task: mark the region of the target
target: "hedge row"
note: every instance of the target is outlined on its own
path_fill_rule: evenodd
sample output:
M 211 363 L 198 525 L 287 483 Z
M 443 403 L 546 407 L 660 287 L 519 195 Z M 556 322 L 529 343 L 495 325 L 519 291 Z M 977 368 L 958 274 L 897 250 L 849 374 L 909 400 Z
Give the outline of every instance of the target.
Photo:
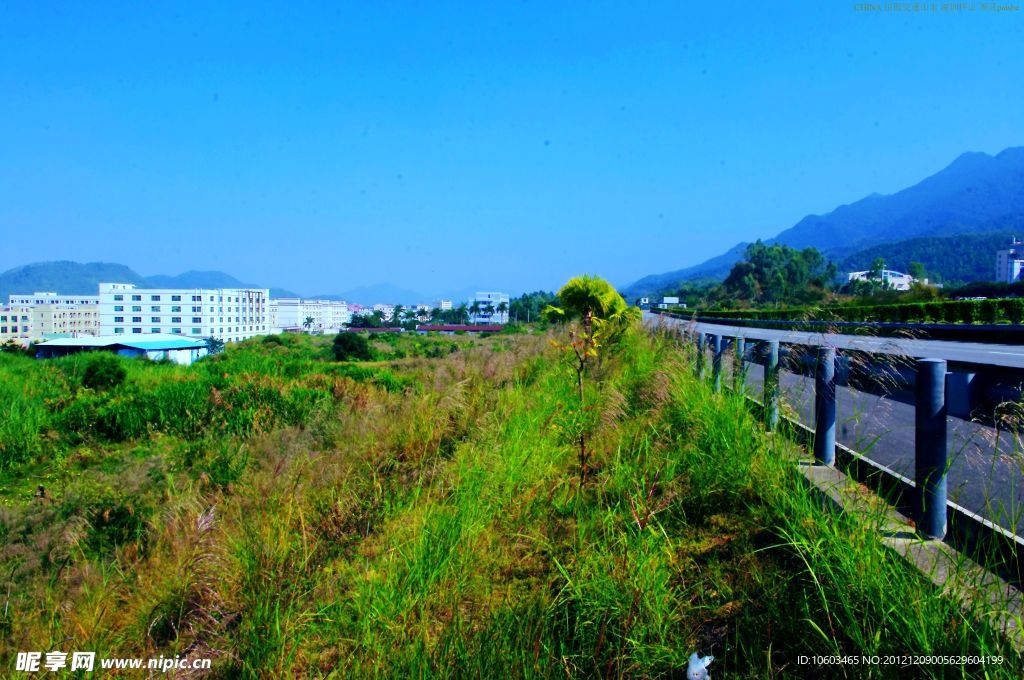
M 1006 299 L 967 300 L 868 306 L 842 306 L 818 308 L 809 307 L 784 309 L 697 311 L 698 316 L 710 318 L 724 318 L 752 320 L 832 321 L 968 324 L 1020 323 L 1024 317 L 1024 298 L 1008 298 Z

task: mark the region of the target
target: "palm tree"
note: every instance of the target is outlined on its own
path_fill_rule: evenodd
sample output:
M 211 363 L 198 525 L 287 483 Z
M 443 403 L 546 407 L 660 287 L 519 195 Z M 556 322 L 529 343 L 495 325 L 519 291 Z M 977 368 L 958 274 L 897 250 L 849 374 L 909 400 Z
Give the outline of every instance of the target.
M 482 309 L 480 303 L 474 299 L 468 310 L 470 314 L 475 321 L 480 314 Z M 464 304 L 460 309 L 465 308 Z
M 393 308 L 391 316 L 390 321 L 396 322 L 400 322 L 401 316 L 403 312 L 404 308 L 402 304 L 396 304 Z
M 308 331 L 311 329 L 315 321 L 312 316 L 307 316 L 303 323 L 303 327 Z
M 497 310 L 500 315 L 502 315 L 502 322 L 507 322 L 507 314 L 509 310 L 509 303 L 504 301 L 503 301 L 497 306 Z
M 494 313 L 495 309 L 492 303 L 488 302 L 484 307 L 483 311 L 484 311 L 488 318 L 488 323 L 493 321 L 492 317 Z

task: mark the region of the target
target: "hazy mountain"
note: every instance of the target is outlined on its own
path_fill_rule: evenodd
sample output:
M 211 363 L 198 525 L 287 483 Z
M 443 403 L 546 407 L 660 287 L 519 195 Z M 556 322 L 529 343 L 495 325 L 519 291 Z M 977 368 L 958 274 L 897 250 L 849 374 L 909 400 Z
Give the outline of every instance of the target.
M 136 284 L 142 286 L 146 285 L 146 279 L 125 265 L 113 263 L 81 263 L 69 261 L 57 261 L 35 263 L 11 269 L 0 274 L 0 299 L 5 305 L 10 294 L 49 291 L 70 294 L 86 294 L 97 295 L 98 283 L 112 281 Z
M 1005 149 L 995 156 L 977 152 L 965 153 L 939 172 L 906 189 L 891 195 L 874 194 L 824 215 L 810 215 L 765 242 L 782 244 L 797 248 L 816 247 L 835 261 L 871 246 L 920 237 L 946 236 L 978 231 L 994 220 L 1024 213 L 1024 146 Z M 723 277 L 742 254 L 746 244 L 739 244 L 726 253 L 703 263 L 671 272 L 645 277 L 623 289 L 628 298 L 658 292 L 686 280 L 708 276 Z
M 113 263 L 80 263 L 69 261 L 54 261 L 37 263 L 15 268 L 0 274 L 0 298 L 5 304 L 9 294 L 16 293 L 31 293 L 39 291 L 49 291 L 71 294 L 96 294 L 100 282 L 130 283 L 142 287 L 215 288 L 224 287 L 263 287 L 245 283 L 225 273 L 217 271 L 191 271 L 175 276 L 159 275 L 144 277 L 125 265 Z M 295 293 L 282 289 L 270 288 L 270 297 L 296 297 Z
M 334 294 L 325 294 L 310 296 L 316 299 L 341 300 L 365 305 L 377 303 L 399 303 L 405 305 L 421 303 L 430 304 L 431 299 L 416 292 L 385 283 L 362 286 L 340 293 Z

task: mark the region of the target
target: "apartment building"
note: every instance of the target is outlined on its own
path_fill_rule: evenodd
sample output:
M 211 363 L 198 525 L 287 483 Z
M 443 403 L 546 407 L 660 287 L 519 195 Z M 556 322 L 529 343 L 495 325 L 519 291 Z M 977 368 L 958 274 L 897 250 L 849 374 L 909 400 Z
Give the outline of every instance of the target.
M 34 339 L 51 337 L 68 336 L 74 337 L 81 336 L 96 336 L 100 335 L 99 305 L 95 303 L 86 305 L 78 305 L 42 304 L 31 307 L 31 334 Z
M 196 337 L 213 337 L 226 342 L 236 342 L 270 332 L 269 305 L 269 291 L 265 289 L 218 288 L 214 289 L 173 289 L 137 288 L 134 284 L 116 283 L 100 283 L 99 290 L 100 331 L 102 336 L 152 334 L 163 333 Z
M 507 293 L 495 292 L 478 292 L 468 302 L 468 306 L 472 310 L 475 304 L 481 310 L 475 314 L 471 311 L 471 324 L 504 324 L 508 322 L 508 309 L 510 302 L 510 297 Z
M 99 295 L 76 295 L 62 294 L 55 292 L 35 292 L 31 294 L 12 294 L 8 296 L 8 307 L 32 307 L 42 305 L 51 305 L 67 307 L 94 306 L 99 305 Z
M 0 308 L 0 343 L 12 340 L 22 340 L 26 341 L 30 338 L 32 309 L 28 307 L 10 306 Z
M 352 315 L 348 305 L 345 301 L 322 300 L 306 300 L 298 298 L 279 298 L 270 300 L 270 311 L 271 327 L 277 331 L 292 330 L 302 330 L 308 332 L 336 332 L 349 323 Z
M 1023 243 L 1013 238 L 1011 241 L 1010 248 L 997 251 L 996 258 L 996 267 L 995 282 L 1012 283 L 1019 281 L 1024 270 L 1024 249 L 1019 248 Z

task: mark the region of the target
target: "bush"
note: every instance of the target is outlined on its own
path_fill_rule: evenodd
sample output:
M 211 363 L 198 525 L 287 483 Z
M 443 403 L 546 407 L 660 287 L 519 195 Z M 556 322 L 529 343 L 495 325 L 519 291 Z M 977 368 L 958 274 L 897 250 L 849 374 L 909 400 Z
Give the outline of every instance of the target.
M 367 339 L 364 335 L 357 333 L 342 332 L 335 337 L 333 344 L 333 353 L 337 361 L 364 361 L 373 359 L 372 352 Z
M 127 372 L 119 358 L 107 353 L 96 353 L 90 360 L 83 373 L 82 386 L 96 390 L 105 390 L 121 385 L 127 376 Z

